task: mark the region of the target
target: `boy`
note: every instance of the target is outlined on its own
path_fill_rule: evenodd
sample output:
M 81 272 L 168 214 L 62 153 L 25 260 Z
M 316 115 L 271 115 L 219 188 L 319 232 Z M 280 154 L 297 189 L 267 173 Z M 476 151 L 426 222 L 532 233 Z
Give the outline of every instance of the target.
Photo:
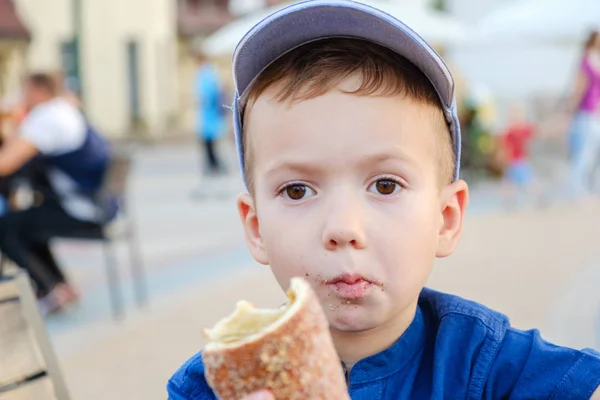
M 329 321 L 331 334 L 347 377 L 350 396 L 354 399 L 475 399 L 518 398 L 589 399 L 600 383 L 600 355 L 592 350 L 576 351 L 543 342 L 536 331 L 522 332 L 509 327 L 507 318 L 478 304 L 423 288 L 435 258 L 451 255 L 459 239 L 469 191 L 465 182 L 458 179 L 460 140 L 451 75 L 440 57 L 419 37 L 399 21 L 371 7 L 343 0 L 310 0 L 287 7 L 259 23 L 243 38 L 234 55 L 233 66 L 237 91 L 234 112 L 240 159 L 249 193 L 238 197 L 238 207 L 251 253 L 258 262 L 269 265 L 282 288 L 286 288 L 292 276 L 309 276 Z M 186 363 L 167 384 L 170 399 L 216 399 L 204 378 L 201 353 Z

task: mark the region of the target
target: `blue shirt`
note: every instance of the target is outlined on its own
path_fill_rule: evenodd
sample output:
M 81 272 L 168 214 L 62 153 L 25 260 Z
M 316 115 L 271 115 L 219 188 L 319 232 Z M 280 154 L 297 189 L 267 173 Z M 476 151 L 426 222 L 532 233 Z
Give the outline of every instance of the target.
M 524 399 L 588 400 L 600 383 L 600 354 L 590 349 L 580 351 L 553 345 L 541 339 L 538 330 L 522 331 L 510 327 L 507 317 L 478 304 L 450 295 L 424 289 L 420 297 L 414 320 L 404 334 L 387 350 L 362 360 L 355 364 L 349 376 L 349 394 L 353 400 L 400 399 Z M 197 354 L 180 368 L 167 385 L 170 400 L 211 400 L 216 398 L 205 380 L 201 354 Z
M 197 133 L 199 137 L 209 140 L 217 139 L 223 132 L 225 120 L 223 110 L 225 106 L 223 102 L 222 92 L 218 74 L 214 67 L 206 63 L 196 71 L 195 84 L 195 94 L 198 105 Z

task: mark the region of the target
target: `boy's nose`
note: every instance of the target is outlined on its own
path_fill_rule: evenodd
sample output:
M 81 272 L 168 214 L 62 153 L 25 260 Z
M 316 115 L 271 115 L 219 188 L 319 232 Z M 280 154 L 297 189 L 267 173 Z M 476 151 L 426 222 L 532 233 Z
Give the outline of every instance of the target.
M 357 249 L 363 249 L 366 245 L 366 237 L 361 220 L 360 212 L 357 208 L 347 204 L 345 205 L 337 204 L 335 209 L 328 214 L 326 223 L 323 231 L 323 235 L 322 239 L 325 249 L 332 251 L 345 246 L 351 246 Z

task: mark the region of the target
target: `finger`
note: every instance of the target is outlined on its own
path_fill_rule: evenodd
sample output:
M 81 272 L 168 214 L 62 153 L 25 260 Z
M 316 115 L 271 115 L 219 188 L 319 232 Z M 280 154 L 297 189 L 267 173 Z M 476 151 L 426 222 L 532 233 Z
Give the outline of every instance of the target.
M 248 396 L 241 400 L 275 400 L 273 395 L 268 391 L 264 390 L 265 391 L 256 392 Z

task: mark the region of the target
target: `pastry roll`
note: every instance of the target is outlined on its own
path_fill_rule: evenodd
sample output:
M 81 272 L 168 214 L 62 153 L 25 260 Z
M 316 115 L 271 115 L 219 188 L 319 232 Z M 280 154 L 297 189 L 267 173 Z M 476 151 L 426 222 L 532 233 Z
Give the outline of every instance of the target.
M 240 301 L 234 313 L 221 321 L 212 329 L 203 331 L 209 340 L 203 352 L 206 380 L 221 400 L 240 400 L 245 396 L 262 389 L 269 389 L 277 400 L 288 400 L 349 399 L 343 371 L 329 332 L 328 322 L 317 298 L 309 284 L 303 278 L 292 278 L 290 288 L 287 293 L 289 303 L 277 310 L 258 309 L 246 301 Z

